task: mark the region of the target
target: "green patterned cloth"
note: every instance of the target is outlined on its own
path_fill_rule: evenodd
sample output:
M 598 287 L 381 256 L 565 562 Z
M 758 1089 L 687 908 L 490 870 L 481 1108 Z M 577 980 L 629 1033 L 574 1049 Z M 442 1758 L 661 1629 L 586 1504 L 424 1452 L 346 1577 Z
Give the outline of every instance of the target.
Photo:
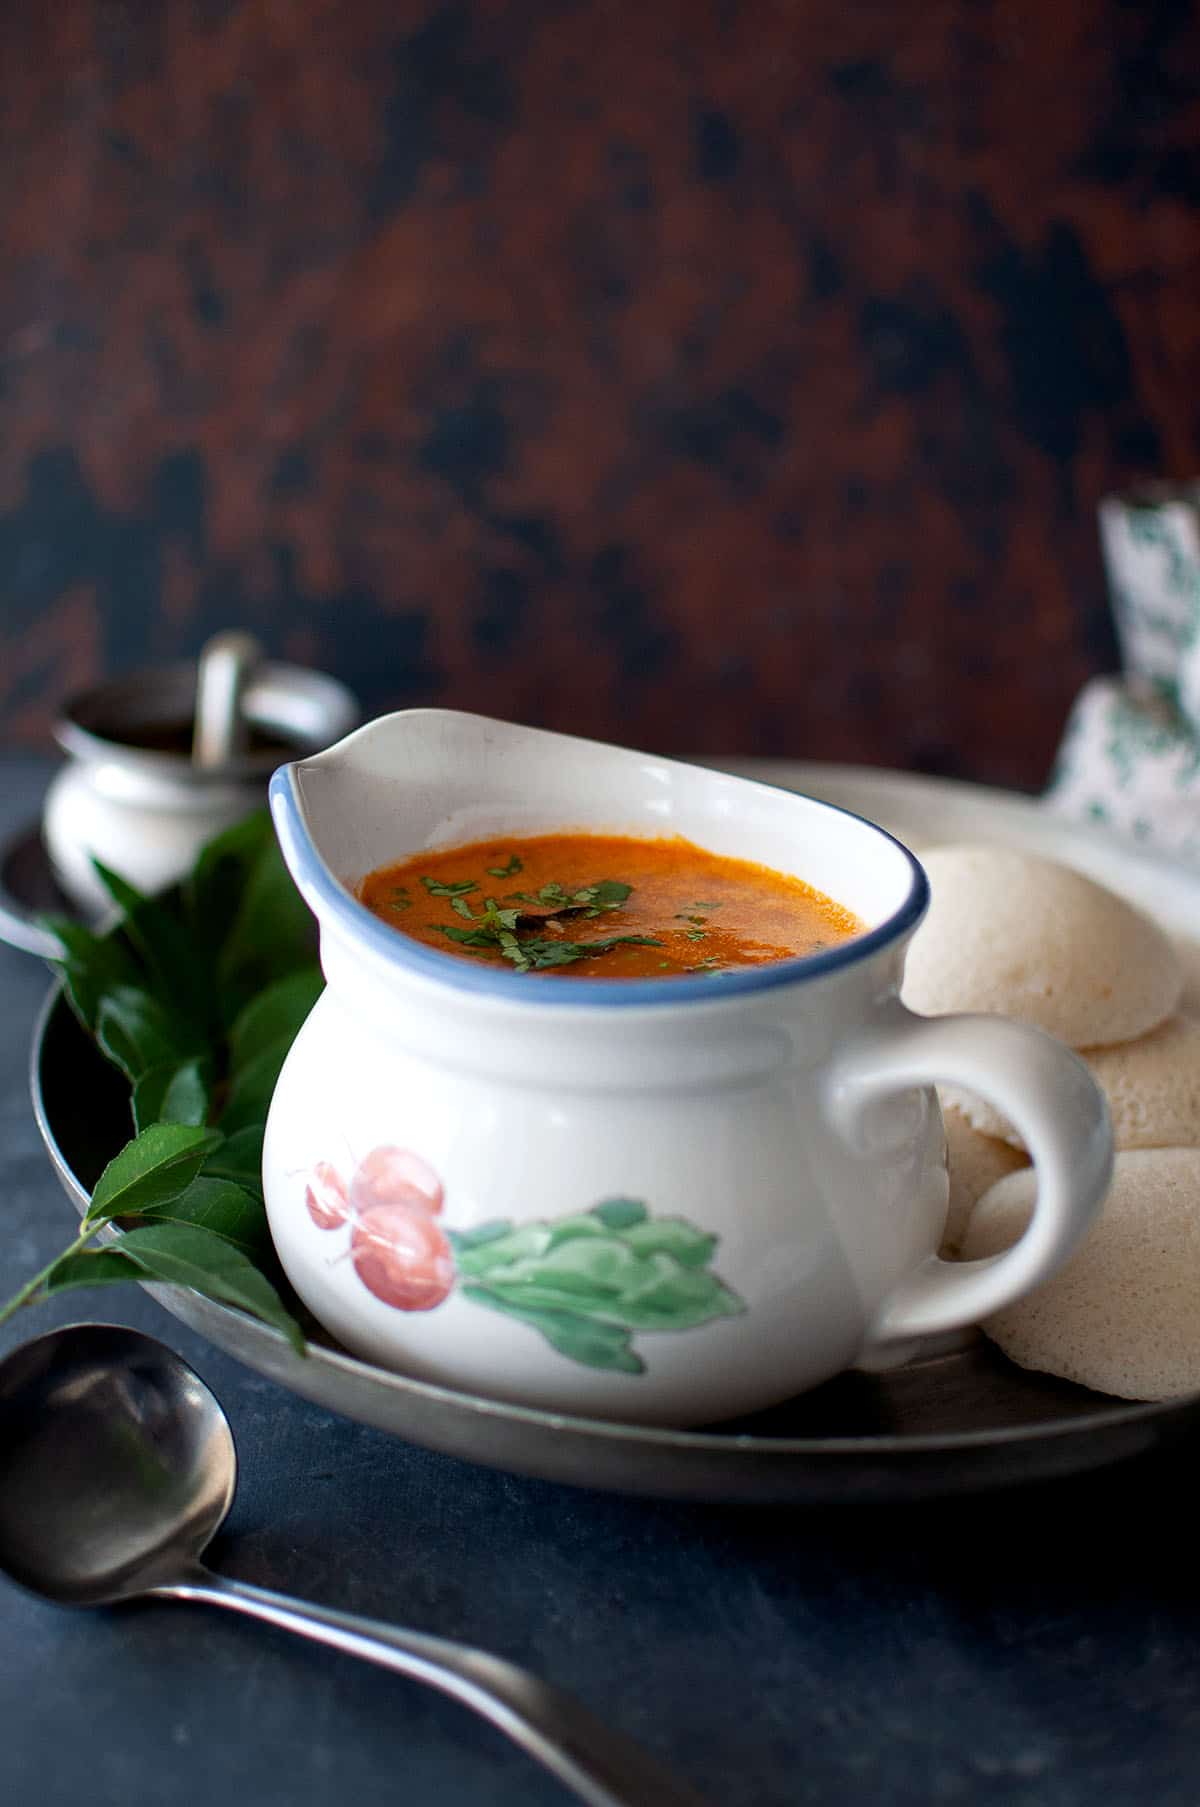
M 1134 498 L 1109 498 L 1100 507 L 1100 532 L 1124 670 L 1122 677 L 1096 679 L 1085 687 L 1072 711 L 1045 800 L 1070 817 L 1098 822 L 1128 837 L 1200 866 L 1200 484 L 1177 488 L 1157 488 Z

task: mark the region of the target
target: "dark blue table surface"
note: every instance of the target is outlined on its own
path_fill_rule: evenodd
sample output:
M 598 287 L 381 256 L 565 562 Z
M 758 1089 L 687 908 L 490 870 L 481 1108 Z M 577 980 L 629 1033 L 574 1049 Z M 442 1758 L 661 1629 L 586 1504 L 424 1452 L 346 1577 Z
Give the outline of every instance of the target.
M 138 1325 L 170 1342 L 196 1366 L 227 1406 L 241 1452 L 242 1484 L 213 1566 L 253 1581 L 489 1647 L 548 1676 L 672 1763 L 722 1807 L 788 1807 L 795 1803 L 981 1803 L 1193 1807 L 1200 1798 L 1200 1613 L 1197 1609 L 1197 1502 L 1188 1447 L 1077 1481 L 919 1507 L 761 1513 L 627 1500 L 523 1480 L 429 1454 L 305 1404 L 210 1348 L 140 1292 L 115 1289 L 30 1312 L 0 1332 L 0 1351 L 58 1323 L 89 1317 Z M 0 1579 L 0 1799 L 14 1807 L 204 1807 L 235 1799 L 244 1807 L 327 1807 L 355 1800 L 419 1807 L 560 1807 L 567 1794 L 462 1708 L 413 1684 L 207 1608 L 167 1603 L 87 1615 L 45 1606 Z M 0 1295 L 6 1296 L 70 1236 L 72 1215 L 44 1155 L 28 1104 L 26 1069 L 33 1019 L 48 979 L 36 960 L 0 947 Z M 46 767 L 13 758 L 0 763 L 0 809 L 7 824 L 32 811 Z

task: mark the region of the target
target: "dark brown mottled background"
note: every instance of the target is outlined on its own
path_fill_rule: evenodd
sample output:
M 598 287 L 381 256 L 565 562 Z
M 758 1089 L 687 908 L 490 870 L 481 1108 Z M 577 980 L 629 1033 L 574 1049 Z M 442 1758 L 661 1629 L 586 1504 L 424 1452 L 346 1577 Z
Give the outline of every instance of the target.
M 1042 780 L 1073 691 L 1114 657 L 1093 524 L 1099 495 L 1141 474 L 1190 474 L 1200 463 L 1200 16 L 1179 0 L 517 0 L 62 0 L 0 7 L 0 733 L 40 741 L 61 698 L 102 671 L 193 649 L 213 626 L 245 621 L 278 652 L 329 666 L 357 687 L 370 710 L 430 699 L 666 748 L 885 761 L 1027 784 Z

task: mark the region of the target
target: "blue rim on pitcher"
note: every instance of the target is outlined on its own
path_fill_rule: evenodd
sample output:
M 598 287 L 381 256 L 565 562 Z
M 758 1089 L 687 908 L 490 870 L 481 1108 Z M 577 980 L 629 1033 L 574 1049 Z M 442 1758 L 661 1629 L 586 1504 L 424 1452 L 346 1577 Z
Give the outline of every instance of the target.
M 531 1006 L 630 1008 L 720 1001 L 785 985 L 812 981 L 867 959 L 916 928 L 928 908 L 931 890 L 923 867 L 907 847 L 884 828 L 857 813 L 812 797 L 802 799 L 828 812 L 861 823 L 899 851 L 908 863 L 911 877 L 910 891 L 896 910 L 873 929 L 829 949 L 809 955 L 692 978 L 609 980 L 554 975 L 552 983 L 531 985 L 526 974 L 483 968 L 425 946 L 379 920 L 329 868 L 314 846 L 297 793 L 294 762 L 276 769 L 269 783 L 269 800 L 275 829 L 293 873 L 347 928 L 390 962 L 459 990 Z M 764 791 L 780 788 L 740 778 L 736 782 Z

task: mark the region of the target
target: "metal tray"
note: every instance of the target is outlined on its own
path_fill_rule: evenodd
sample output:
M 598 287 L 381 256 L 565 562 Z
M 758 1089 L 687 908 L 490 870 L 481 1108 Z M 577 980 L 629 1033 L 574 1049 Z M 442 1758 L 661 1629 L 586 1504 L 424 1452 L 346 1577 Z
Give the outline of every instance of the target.
M 1151 1449 L 1200 1423 L 1200 1397 L 1154 1405 L 1124 1403 L 1014 1367 L 980 1337 L 881 1374 L 851 1372 L 786 1405 L 735 1424 L 685 1432 L 627 1426 L 505 1405 L 386 1373 L 320 1340 L 300 1359 L 277 1333 L 188 1291 L 150 1286 L 165 1308 L 247 1366 L 323 1406 L 417 1444 L 460 1458 L 568 1484 L 680 1499 L 745 1504 L 869 1503 L 929 1497 L 1084 1472 Z M 1093 831 L 1067 829 L 1026 799 L 940 781 L 845 768 L 747 765 L 738 769 L 823 796 L 878 819 L 919 846 L 961 835 L 1048 848 L 1150 906 L 1177 932 L 1200 920 L 1200 878 L 1136 853 Z M 92 1183 L 129 1133 L 127 1089 L 82 1032 L 55 986 L 34 1031 L 31 1077 L 35 1114 L 52 1163 L 77 1210 L 84 1211 Z

